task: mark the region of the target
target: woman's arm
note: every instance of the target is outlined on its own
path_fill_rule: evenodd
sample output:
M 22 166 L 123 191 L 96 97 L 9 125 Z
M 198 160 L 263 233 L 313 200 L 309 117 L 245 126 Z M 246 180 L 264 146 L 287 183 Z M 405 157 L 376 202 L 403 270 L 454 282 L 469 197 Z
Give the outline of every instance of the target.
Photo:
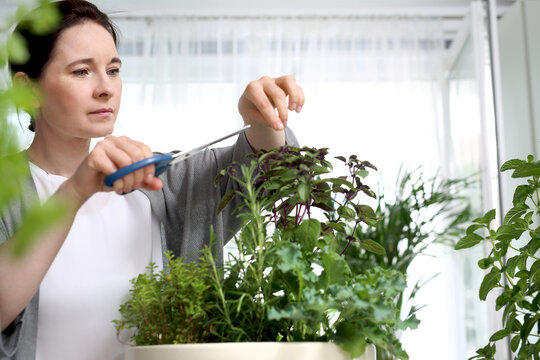
M 13 258 L 12 250 L 17 239 L 17 233 L 0 246 L 0 322 L 2 332 L 21 313 L 39 288 L 40 284 L 63 244 L 73 223 L 78 210 L 91 196 L 97 192 L 114 190 L 106 187 L 103 183 L 105 176 L 115 171 L 119 168 L 152 155 L 151 149 L 144 145 L 125 137 L 119 138 L 109 137 L 96 145 L 94 149 L 79 166 L 73 175 L 63 183 L 49 201 L 59 201 L 66 205 L 67 214 L 63 220 L 48 231 L 37 238 L 33 246 L 20 258 Z M 162 185 L 161 180 L 153 176 L 154 170 L 153 166 L 149 166 L 130 176 L 119 180 L 114 189 L 118 192 L 127 192 L 139 187 L 151 190 L 159 190 Z
M 250 145 L 254 151 L 262 149 L 269 149 L 285 145 L 285 136 L 284 129 L 287 125 L 289 110 L 299 113 L 304 105 L 305 100 L 302 88 L 296 84 L 296 79 L 289 75 L 277 78 L 262 77 L 261 79 L 249 83 L 238 104 L 239 111 L 244 120 L 245 124 L 252 124 L 251 128 L 246 131 L 246 136 Z

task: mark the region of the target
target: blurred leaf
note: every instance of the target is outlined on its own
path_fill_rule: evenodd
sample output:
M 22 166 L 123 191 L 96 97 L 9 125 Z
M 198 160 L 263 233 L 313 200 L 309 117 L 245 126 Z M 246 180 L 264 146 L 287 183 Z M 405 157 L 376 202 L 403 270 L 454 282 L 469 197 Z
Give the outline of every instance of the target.
M 338 254 L 332 251 L 328 251 L 323 253 L 322 258 L 322 263 L 324 270 L 321 275 L 321 278 L 324 279 L 324 284 L 323 288 L 328 288 L 332 284 L 346 284 L 346 277 L 343 275 L 349 274 L 350 272 L 344 259 Z
M 36 35 L 45 35 L 53 32 L 60 24 L 62 19 L 60 14 L 57 8 L 56 4 L 50 1 L 41 1 L 41 6 L 30 12 L 24 17 L 26 26 L 28 26 L 31 32 Z
M 22 64 L 26 62 L 29 58 L 29 54 L 26 46 L 26 42 L 24 38 L 17 32 L 13 32 L 8 38 L 7 43 L 7 51 L 9 59 L 12 63 L 17 64 Z
M 33 244 L 38 235 L 41 235 L 58 223 L 66 216 L 67 208 L 65 204 L 50 199 L 44 206 L 35 205 L 25 217 L 22 226 L 16 235 L 16 240 L 13 247 L 13 255 L 16 257 L 21 257 Z
M 297 270 L 302 267 L 301 258 L 301 252 L 300 248 L 298 244 L 293 243 L 286 247 L 277 250 L 277 253 L 280 258 L 280 263 L 279 261 L 278 267 L 281 271 L 286 272 L 293 270 Z

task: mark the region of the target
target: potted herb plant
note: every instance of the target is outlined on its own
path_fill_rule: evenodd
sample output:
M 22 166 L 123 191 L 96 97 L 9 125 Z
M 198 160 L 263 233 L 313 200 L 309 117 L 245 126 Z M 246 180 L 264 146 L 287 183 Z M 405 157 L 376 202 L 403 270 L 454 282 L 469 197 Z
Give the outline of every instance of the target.
M 489 244 L 490 248 L 488 256 L 478 261 L 478 266 L 487 272 L 480 286 L 479 293 L 480 300 L 486 300 L 488 294 L 494 289 L 499 289 L 495 310 L 501 310 L 503 328 L 492 335 L 489 340 L 489 344 L 482 348 L 470 359 L 494 359 L 497 341 L 510 337 L 510 348 L 515 354 L 515 359 L 540 359 L 540 237 L 540 227 L 538 227 L 538 217 L 540 213 L 540 161 L 535 161 L 531 154 L 526 160 L 514 159 L 502 164 L 501 171 L 513 170 L 512 177 L 526 179 L 526 183 L 516 187 L 513 197 L 513 207 L 505 214 L 501 226 L 493 228 L 491 224 L 495 218 L 495 210 L 490 210 L 482 217 L 473 220 L 473 224 L 468 227 L 467 234 L 454 246 L 457 250 L 471 247 L 481 244 Z
M 156 273 L 152 267 L 132 281 L 131 298 L 120 307 L 121 320 L 115 321 L 118 332 L 135 331 L 130 340 L 138 346 L 127 350 L 126 359 L 159 359 L 158 352 L 168 353 L 170 346 L 146 346 L 164 344 L 188 344 L 172 347 L 177 351 L 183 351 L 181 359 L 204 359 L 207 348 L 211 357 L 228 358 L 227 351 L 233 349 L 230 358 L 239 359 L 345 359 L 349 358 L 374 359 L 374 344 L 401 359 L 408 359 L 394 333 L 418 324 L 413 317 L 402 322 L 395 300 L 405 287 L 405 276 L 399 271 L 375 266 L 367 268 L 351 268 L 342 253 L 355 242 L 368 251 L 383 254 L 386 250 L 376 241 L 359 237 L 357 230 L 361 223 L 373 226 L 379 221 L 372 208 L 363 202 L 376 194 L 363 182 L 373 165 L 354 156 L 342 159 L 348 171 L 348 176 L 331 177 L 332 165 L 326 159 L 327 149 L 283 147 L 279 149 L 257 153 L 249 166 L 233 164 L 221 172 L 220 176 L 231 175 L 240 185 L 240 190 L 225 194 L 219 209 L 223 209 L 233 196 L 241 196 L 244 200 L 239 212 L 243 225 L 236 237 L 238 252 L 232 253 L 222 267 L 210 248 L 205 248 L 198 263 L 186 263 L 169 255 L 169 263 L 163 272 Z

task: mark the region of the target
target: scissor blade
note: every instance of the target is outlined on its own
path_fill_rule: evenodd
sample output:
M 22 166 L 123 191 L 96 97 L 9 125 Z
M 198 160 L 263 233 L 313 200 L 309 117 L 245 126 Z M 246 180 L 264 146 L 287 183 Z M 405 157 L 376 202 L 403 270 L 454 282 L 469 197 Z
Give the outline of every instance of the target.
M 248 124 L 242 128 L 234 132 L 224 136 L 205 144 L 192 149 L 188 151 L 180 152 L 172 155 L 173 159 L 169 164 L 172 165 L 176 163 L 184 160 L 204 150 L 210 146 L 227 139 L 243 132 L 252 126 Z

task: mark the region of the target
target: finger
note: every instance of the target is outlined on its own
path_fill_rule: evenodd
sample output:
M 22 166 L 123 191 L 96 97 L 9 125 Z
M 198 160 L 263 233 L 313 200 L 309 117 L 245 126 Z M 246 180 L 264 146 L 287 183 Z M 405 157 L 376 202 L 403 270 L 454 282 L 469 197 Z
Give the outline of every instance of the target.
M 97 144 L 95 148 L 91 152 L 88 157 L 88 166 L 95 171 L 104 175 L 104 177 L 116 171 L 125 164 L 129 164 L 130 160 L 127 155 L 115 147 L 111 140 L 105 139 Z M 123 192 L 124 184 L 124 178 L 123 178 L 113 182 L 113 189 L 120 194 Z
M 254 82 L 249 84 L 247 89 L 244 95 L 248 101 L 252 103 L 259 112 L 270 126 L 277 130 L 283 129 L 283 125 L 276 113 L 273 106 L 270 101 L 268 97 L 264 91 L 261 84 L 256 82 Z
M 131 161 L 130 164 L 143 160 L 145 157 L 145 153 L 144 149 L 140 145 L 141 143 L 135 141 L 127 137 L 123 136 L 118 138 L 115 142 L 115 146 L 126 153 L 130 158 Z M 128 192 L 134 189 L 140 188 L 143 182 L 144 176 L 144 169 L 136 169 L 131 175 L 133 179 L 131 184 L 128 179 L 124 185 L 124 192 Z
M 303 94 L 300 87 L 296 83 L 296 81 L 294 77 L 290 75 L 284 76 L 276 79 L 276 84 L 285 92 L 289 99 L 288 109 L 292 111 L 296 111 L 298 106 L 303 105 Z
M 155 166 L 156 165 L 152 164 L 149 166 L 147 166 L 143 168 L 144 173 L 144 177 L 143 181 L 148 184 L 152 183 L 153 180 L 155 176 Z M 150 147 L 145 144 L 141 143 L 139 143 L 142 149 L 144 154 L 144 158 L 148 158 L 153 156 L 154 154 L 151 149 Z
M 154 191 L 162 189 L 163 185 L 163 184 L 161 179 L 157 177 L 153 177 L 150 183 L 147 183 L 143 184 L 143 188 L 148 189 L 146 190 Z
M 298 113 L 302 110 L 302 106 L 303 108 L 305 102 L 305 98 L 304 93 L 302 87 L 298 86 L 298 87 L 300 94 L 300 99 L 297 107 L 296 108 L 296 112 Z
M 264 92 L 266 95 L 274 105 L 278 111 L 279 119 L 283 124 L 287 122 L 288 116 L 287 95 L 282 88 L 277 85 L 273 80 L 272 82 L 268 82 L 263 85 Z
M 134 161 L 130 152 L 134 150 L 125 144 L 126 138 L 122 139 L 114 137 L 110 137 L 105 144 L 104 149 L 106 150 L 107 154 L 114 163 L 118 170 L 119 169 L 131 165 Z M 122 178 L 123 182 L 123 186 L 120 190 L 118 189 L 119 185 L 114 185 L 115 190 L 119 193 L 127 193 L 133 190 L 133 188 L 135 181 L 135 177 L 134 173 L 129 173 Z
M 135 177 L 135 188 L 139 188 L 145 183 L 151 183 L 155 175 L 155 164 L 150 164 L 138 170 L 134 173 Z M 138 141 L 127 138 L 129 141 L 129 145 L 135 146 L 138 150 L 130 150 L 136 152 L 136 156 L 132 158 L 134 162 L 142 160 L 153 156 L 154 155 L 150 147 L 143 143 Z

